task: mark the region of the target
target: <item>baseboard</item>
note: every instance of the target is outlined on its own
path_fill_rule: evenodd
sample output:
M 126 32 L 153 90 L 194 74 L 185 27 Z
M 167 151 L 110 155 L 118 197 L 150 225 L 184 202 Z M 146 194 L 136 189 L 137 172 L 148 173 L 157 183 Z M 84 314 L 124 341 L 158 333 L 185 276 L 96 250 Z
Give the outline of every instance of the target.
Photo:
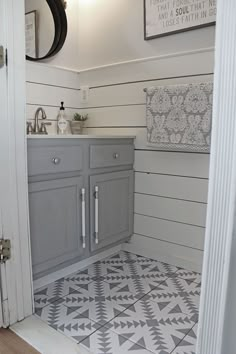
M 33 282 L 34 286 L 34 290 L 36 290 L 57 280 L 79 271 L 87 267 L 93 263 L 105 258 L 106 258 L 118 252 L 122 249 L 122 245 L 118 245 L 118 246 L 106 250 L 98 254 L 86 259 L 69 266 L 68 266 L 63 269 L 54 272 L 50 274 L 38 279 Z
M 201 272 L 203 251 L 191 249 L 181 246 L 173 245 L 174 250 L 170 254 L 170 244 L 165 242 L 137 235 L 133 235 L 131 241 L 117 246 L 102 252 L 89 258 L 57 271 L 38 279 L 34 281 L 34 291 L 61 278 L 81 270 L 87 267 L 93 263 L 110 256 L 118 252 L 122 249 L 126 251 L 171 264 L 190 270 Z
M 173 265 L 190 270 L 198 272 L 202 272 L 202 267 L 203 251 L 193 249 L 178 245 L 171 245 L 167 242 L 152 239 L 147 237 L 143 237 L 139 235 L 133 235 L 130 242 L 125 243 L 122 245 L 122 249 L 129 252 L 140 255 Z

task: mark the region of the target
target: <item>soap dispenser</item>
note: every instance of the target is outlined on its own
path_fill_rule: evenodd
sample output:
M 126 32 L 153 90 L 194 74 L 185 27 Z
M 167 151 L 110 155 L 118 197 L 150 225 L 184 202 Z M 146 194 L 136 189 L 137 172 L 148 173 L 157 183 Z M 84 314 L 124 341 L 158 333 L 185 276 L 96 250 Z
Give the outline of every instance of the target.
M 64 106 L 64 102 L 61 102 L 61 105 L 58 116 L 58 133 L 59 135 L 63 135 L 66 134 L 67 126 L 68 128 L 68 123 L 66 117 L 65 109 Z

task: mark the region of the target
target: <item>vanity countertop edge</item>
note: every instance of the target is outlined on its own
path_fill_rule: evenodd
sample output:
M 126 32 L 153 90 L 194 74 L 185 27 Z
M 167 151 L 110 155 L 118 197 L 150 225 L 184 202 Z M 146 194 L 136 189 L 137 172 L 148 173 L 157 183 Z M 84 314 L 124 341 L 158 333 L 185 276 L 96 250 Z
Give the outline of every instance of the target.
M 33 140 L 36 139 L 134 139 L 137 137 L 134 135 L 86 135 L 80 134 L 82 135 L 27 135 L 27 139 Z

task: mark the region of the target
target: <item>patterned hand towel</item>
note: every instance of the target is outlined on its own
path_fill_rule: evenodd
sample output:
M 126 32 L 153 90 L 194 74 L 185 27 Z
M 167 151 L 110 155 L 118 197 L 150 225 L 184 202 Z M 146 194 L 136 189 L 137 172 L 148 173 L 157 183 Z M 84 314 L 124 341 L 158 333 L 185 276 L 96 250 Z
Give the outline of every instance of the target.
M 182 85 L 159 87 L 153 87 L 146 89 L 147 101 L 147 145 L 162 150 L 179 151 L 210 152 L 212 111 L 213 93 L 213 83 L 209 83 L 186 84 Z

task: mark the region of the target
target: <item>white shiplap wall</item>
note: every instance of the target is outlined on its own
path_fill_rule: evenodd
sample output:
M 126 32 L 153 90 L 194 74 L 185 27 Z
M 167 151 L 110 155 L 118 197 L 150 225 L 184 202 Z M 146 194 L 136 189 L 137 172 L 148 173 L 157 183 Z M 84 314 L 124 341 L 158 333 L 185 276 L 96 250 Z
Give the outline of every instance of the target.
M 79 97 L 79 76 L 77 72 L 48 66 L 44 64 L 33 63 L 27 62 L 26 67 L 26 83 L 27 95 L 26 99 L 27 103 L 26 108 L 26 116 L 28 120 L 33 120 L 36 109 L 40 106 L 44 108 L 47 115 L 47 120 L 53 125 L 47 127 L 48 133 L 56 133 L 56 122 L 60 104 L 61 101 L 64 101 L 67 110 L 68 118 L 71 119 L 74 113 L 78 111 L 80 98 Z
M 181 266 L 197 270 L 201 269 L 203 253 L 208 182 L 209 154 L 204 154 L 157 151 L 146 146 L 145 97 L 144 88 L 149 86 L 206 81 L 212 80 L 214 50 L 210 48 L 192 52 L 188 52 L 152 58 L 96 68 L 78 73 L 70 71 L 27 62 L 27 119 L 33 119 L 34 113 L 38 106 L 43 106 L 52 125 L 48 130 L 53 134 L 56 130 L 56 119 L 60 102 L 64 100 L 69 119 L 77 111 L 88 113 L 90 118 L 87 124 L 86 133 L 95 134 L 133 134 L 137 136 L 135 144 L 135 213 L 134 234 L 130 243 L 125 246 L 128 250 Z M 89 103 L 81 105 L 79 88 L 82 84 L 90 87 Z
M 90 86 L 90 94 L 89 103 L 82 105 L 82 111 L 88 113 L 90 118 L 87 125 L 87 132 L 96 133 L 133 134 L 137 136 L 135 144 L 135 210 L 134 235 L 125 248 L 131 251 L 195 270 L 201 270 L 204 245 L 204 239 L 207 201 L 209 154 L 157 151 L 146 146 L 145 97 L 144 88 L 149 86 L 199 82 L 213 80 L 213 71 L 214 49 L 208 49 L 171 55 L 91 69 L 80 73 L 80 84 Z

